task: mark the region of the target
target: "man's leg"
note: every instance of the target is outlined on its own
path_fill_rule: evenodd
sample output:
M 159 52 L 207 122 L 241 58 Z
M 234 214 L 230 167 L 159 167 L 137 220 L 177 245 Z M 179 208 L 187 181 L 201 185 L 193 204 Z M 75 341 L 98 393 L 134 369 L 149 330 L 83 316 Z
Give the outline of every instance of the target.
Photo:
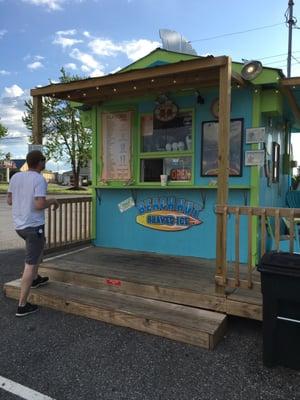
M 19 306 L 25 306 L 27 301 L 27 300 L 33 280 L 37 278 L 38 265 L 32 265 L 25 263 L 24 271 L 22 277 L 21 284 L 21 288 L 19 302 Z

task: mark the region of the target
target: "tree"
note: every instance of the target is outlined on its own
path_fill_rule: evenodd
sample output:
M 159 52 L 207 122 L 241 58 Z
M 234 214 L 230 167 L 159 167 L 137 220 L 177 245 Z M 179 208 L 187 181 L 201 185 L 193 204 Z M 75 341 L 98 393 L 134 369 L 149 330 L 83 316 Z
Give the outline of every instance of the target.
M 6 127 L 0 122 L 0 139 L 5 138 L 3 137 L 7 136 L 8 131 Z M 2 159 L 4 155 L 0 150 L 0 159 Z
M 80 111 L 72 106 L 69 101 L 47 97 L 43 99 L 42 110 L 44 144 L 46 156 L 56 161 L 66 161 L 71 163 L 74 180 L 74 188 L 79 189 L 79 181 L 80 171 L 82 167 L 86 166 L 91 157 L 92 136 L 90 130 L 83 127 L 80 118 Z M 33 113 L 32 100 L 25 101 L 26 110 L 22 119 L 28 129 L 32 132 L 33 118 Z M 81 77 L 68 75 L 63 68 L 60 70 L 61 74 L 59 79 L 60 83 L 65 83 L 76 80 L 81 79 Z

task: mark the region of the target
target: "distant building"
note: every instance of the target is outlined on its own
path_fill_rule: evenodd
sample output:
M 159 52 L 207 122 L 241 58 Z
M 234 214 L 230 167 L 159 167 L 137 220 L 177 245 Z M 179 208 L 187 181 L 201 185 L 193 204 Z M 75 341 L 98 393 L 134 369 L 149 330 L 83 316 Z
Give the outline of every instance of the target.
M 79 182 L 79 186 L 87 186 L 89 181 L 91 181 L 92 172 L 91 171 L 91 161 L 89 161 L 87 167 L 85 167 L 81 168 L 80 173 Z M 73 185 L 73 171 L 71 170 L 72 171 L 67 171 L 58 176 L 58 183 L 63 184 L 61 185 L 69 186 Z

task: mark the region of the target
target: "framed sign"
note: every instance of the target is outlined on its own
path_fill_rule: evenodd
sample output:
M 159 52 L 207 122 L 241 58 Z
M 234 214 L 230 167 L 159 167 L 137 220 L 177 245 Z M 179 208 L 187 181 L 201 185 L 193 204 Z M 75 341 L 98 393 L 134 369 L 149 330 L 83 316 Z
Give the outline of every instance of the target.
M 263 127 L 259 127 L 261 128 L 250 128 L 246 129 L 246 142 L 247 144 L 256 143 L 260 143 L 265 142 L 265 128 Z
M 218 131 L 219 123 L 216 121 L 207 121 L 202 124 L 201 166 L 201 176 L 217 176 L 218 172 Z M 232 119 L 230 123 L 230 148 L 229 171 L 229 176 L 242 176 L 242 156 L 243 134 L 243 119 Z
M 113 180 L 118 181 L 127 181 L 131 179 L 131 141 L 132 119 L 132 112 L 130 111 L 125 112 L 103 113 L 102 116 L 102 168 L 101 181 L 108 181 Z
M 246 151 L 245 154 L 245 165 L 248 166 L 263 166 L 265 161 L 265 150 L 255 150 L 251 151 Z

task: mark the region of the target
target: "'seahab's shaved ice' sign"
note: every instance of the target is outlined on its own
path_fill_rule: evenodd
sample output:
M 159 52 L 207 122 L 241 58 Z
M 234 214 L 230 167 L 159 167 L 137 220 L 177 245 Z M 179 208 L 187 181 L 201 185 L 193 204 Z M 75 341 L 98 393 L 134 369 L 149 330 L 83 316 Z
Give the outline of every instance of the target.
M 202 223 L 202 221 L 198 218 L 202 208 L 196 203 L 182 199 L 177 199 L 174 197 L 169 197 L 167 198 L 149 198 L 137 204 L 139 214 L 136 218 L 136 222 L 139 224 L 149 228 L 164 231 L 179 231 L 184 230 Z

